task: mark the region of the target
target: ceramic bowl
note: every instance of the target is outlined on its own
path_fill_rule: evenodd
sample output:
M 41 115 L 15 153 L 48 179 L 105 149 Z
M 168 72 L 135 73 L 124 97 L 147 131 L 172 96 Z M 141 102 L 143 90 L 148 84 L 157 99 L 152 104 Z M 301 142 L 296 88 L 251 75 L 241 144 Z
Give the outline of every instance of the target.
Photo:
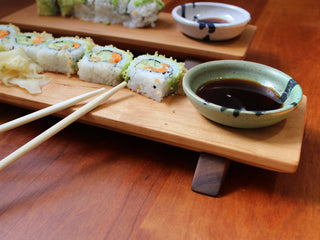
M 278 70 L 268 66 L 252 62 L 239 60 L 219 60 L 200 64 L 188 70 L 183 79 L 183 90 L 194 106 L 203 116 L 217 123 L 231 127 L 242 128 L 257 128 L 270 126 L 279 122 L 287 118 L 289 114 L 297 108 L 301 101 L 303 96 L 302 90 L 298 83 L 292 78 L 286 74 Z M 260 111 L 255 111 L 239 110 L 230 108 L 226 108 L 216 104 L 208 102 L 196 94 L 196 92 L 200 86 L 209 81 L 223 79 L 227 78 L 247 79 L 258 83 L 273 90 L 277 93 L 282 104 L 280 108 L 274 110 Z
M 241 34 L 251 19 L 250 14 L 245 10 L 239 7 L 232 5 L 220 3 L 206 2 L 196 2 L 194 3 L 189 3 L 177 6 L 172 11 L 172 15 L 177 24 L 178 28 L 186 35 L 192 38 L 212 41 L 232 39 Z M 225 23 L 205 23 L 203 19 L 212 19 L 221 20 Z

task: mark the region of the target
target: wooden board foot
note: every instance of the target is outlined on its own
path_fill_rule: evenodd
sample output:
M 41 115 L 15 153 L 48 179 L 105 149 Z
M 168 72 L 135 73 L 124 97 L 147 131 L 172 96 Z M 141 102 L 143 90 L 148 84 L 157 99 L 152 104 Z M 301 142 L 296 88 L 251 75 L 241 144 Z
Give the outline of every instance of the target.
M 198 162 L 194 176 L 191 189 L 196 192 L 211 196 L 217 197 L 219 193 L 229 165 L 230 164 L 230 160 L 218 156 L 205 153 L 201 153 Z

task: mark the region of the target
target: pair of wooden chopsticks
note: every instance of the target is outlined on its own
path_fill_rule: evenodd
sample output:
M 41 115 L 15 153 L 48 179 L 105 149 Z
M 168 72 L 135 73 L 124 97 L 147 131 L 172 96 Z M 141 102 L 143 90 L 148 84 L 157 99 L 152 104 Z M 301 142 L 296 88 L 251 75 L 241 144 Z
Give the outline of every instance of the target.
M 39 145 L 72 123 L 92 110 L 101 104 L 110 97 L 122 88 L 126 86 L 126 82 L 123 82 L 89 102 L 80 108 L 57 123 L 15 151 L 0 161 L 0 171 L 12 163 L 20 157 Z M 69 107 L 74 105 L 84 100 L 103 92 L 106 89 L 102 88 L 73 98 L 38 111 L 25 116 L 4 124 L 0 125 L 0 132 L 3 132 L 40 118 Z

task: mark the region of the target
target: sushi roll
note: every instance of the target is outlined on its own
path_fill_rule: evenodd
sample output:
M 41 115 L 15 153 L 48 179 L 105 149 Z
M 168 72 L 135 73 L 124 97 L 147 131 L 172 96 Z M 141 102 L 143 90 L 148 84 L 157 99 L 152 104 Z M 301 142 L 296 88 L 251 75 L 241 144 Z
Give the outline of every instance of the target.
M 45 71 L 61 73 L 69 75 L 77 73 L 77 62 L 82 58 L 84 54 L 91 50 L 94 44 L 91 38 L 84 39 L 77 37 L 60 37 L 47 42 L 46 47 L 39 49 L 37 56 L 37 60 Z
M 98 83 L 115 86 L 123 80 L 123 74 L 132 60 L 134 56 L 129 51 L 125 51 L 111 46 L 95 46 L 92 50 L 92 52 L 86 54 L 78 63 L 78 67 L 79 69 L 78 74 L 80 79 L 86 81 Z
M 46 16 L 57 15 L 59 12 L 59 8 L 57 4 L 56 0 L 36 0 L 37 6 L 37 10 L 39 15 Z
M 20 33 L 20 29 L 17 27 L 13 25 L 9 24 L 10 25 L 0 25 L 0 51 L 4 51 L 11 50 L 13 49 L 14 41 L 13 37 L 19 33 Z
M 141 55 L 134 59 L 129 66 L 126 72 L 126 81 L 128 82 L 127 87 L 133 91 L 160 102 L 164 97 L 177 92 L 181 85 L 182 78 L 184 74 L 185 70 L 183 63 L 179 63 L 171 58 L 167 58 L 156 54 L 154 55 L 150 55 Z
M 158 17 L 158 14 L 163 10 L 165 5 L 162 0 L 37 0 L 38 14 L 41 15 L 55 15 L 59 13 L 61 16 L 66 17 L 73 16 L 87 21 L 102 22 L 106 24 L 123 24 L 123 25 L 131 28 L 154 27 Z
M 53 39 L 52 34 L 46 33 L 47 32 L 40 33 L 34 32 L 31 32 L 27 33 L 21 33 L 17 34 L 14 38 L 14 43 L 13 41 L 14 48 L 22 47 L 29 58 L 30 58 L 34 61 L 37 62 L 37 54 L 40 48 L 45 46 L 47 42 L 48 41 L 52 39 Z
M 149 26 L 154 27 L 158 17 L 158 14 L 163 10 L 165 5 L 164 4 L 161 0 L 130 0 L 127 7 L 127 12 L 130 16 L 130 19 L 128 21 L 124 21 L 123 24 L 124 26 L 132 28 L 136 28 L 149 27 Z
M 112 2 L 117 13 L 119 14 L 126 15 L 127 13 L 127 8 L 130 1 L 131 0 L 113 0 Z
M 103 22 L 107 24 L 123 24 L 121 23 L 130 19 L 130 17 L 126 12 L 128 1 L 129 0 L 96 0 L 95 3 L 95 22 Z
M 66 17 L 72 16 L 73 14 L 73 9 L 75 4 L 75 0 L 57 0 L 59 7 L 61 16 Z
M 73 13 L 75 17 L 86 21 L 94 21 L 95 17 L 95 0 L 74 0 L 75 2 L 74 6 Z

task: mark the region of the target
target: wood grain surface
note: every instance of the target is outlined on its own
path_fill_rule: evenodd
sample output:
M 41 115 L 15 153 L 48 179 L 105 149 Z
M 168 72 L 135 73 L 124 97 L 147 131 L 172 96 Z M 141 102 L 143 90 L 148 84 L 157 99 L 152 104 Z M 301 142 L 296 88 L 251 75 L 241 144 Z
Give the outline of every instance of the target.
M 75 123 L 23 157 L 0 173 L 0 239 L 18 240 L 25 239 L 75 239 L 79 240 L 98 239 L 219 239 L 316 240 L 320 239 L 320 163 L 319 137 L 320 108 L 319 104 L 320 78 L 319 44 L 320 34 L 319 0 L 300 1 L 296 0 L 248 0 L 230 1 L 224 0 L 220 2 L 235 4 L 245 8 L 251 13 L 253 25 L 258 27 L 245 59 L 268 65 L 287 73 L 299 82 L 308 100 L 300 163 L 295 173 L 279 173 L 231 161 L 219 199 L 192 192 L 191 186 L 199 154 L 193 151 L 102 128 L 80 123 Z M 4 157 L 60 120 L 60 117 L 50 116 L 1 134 L 0 135 L 0 158 Z M 0 102 L 0 124 L 24 115 L 31 111 Z M 35 2 L 32 0 L 1 0 L 0 17 L 5 16 Z M 174 6 L 185 1 L 181 0 L 176 1 L 166 0 L 166 13 Z

